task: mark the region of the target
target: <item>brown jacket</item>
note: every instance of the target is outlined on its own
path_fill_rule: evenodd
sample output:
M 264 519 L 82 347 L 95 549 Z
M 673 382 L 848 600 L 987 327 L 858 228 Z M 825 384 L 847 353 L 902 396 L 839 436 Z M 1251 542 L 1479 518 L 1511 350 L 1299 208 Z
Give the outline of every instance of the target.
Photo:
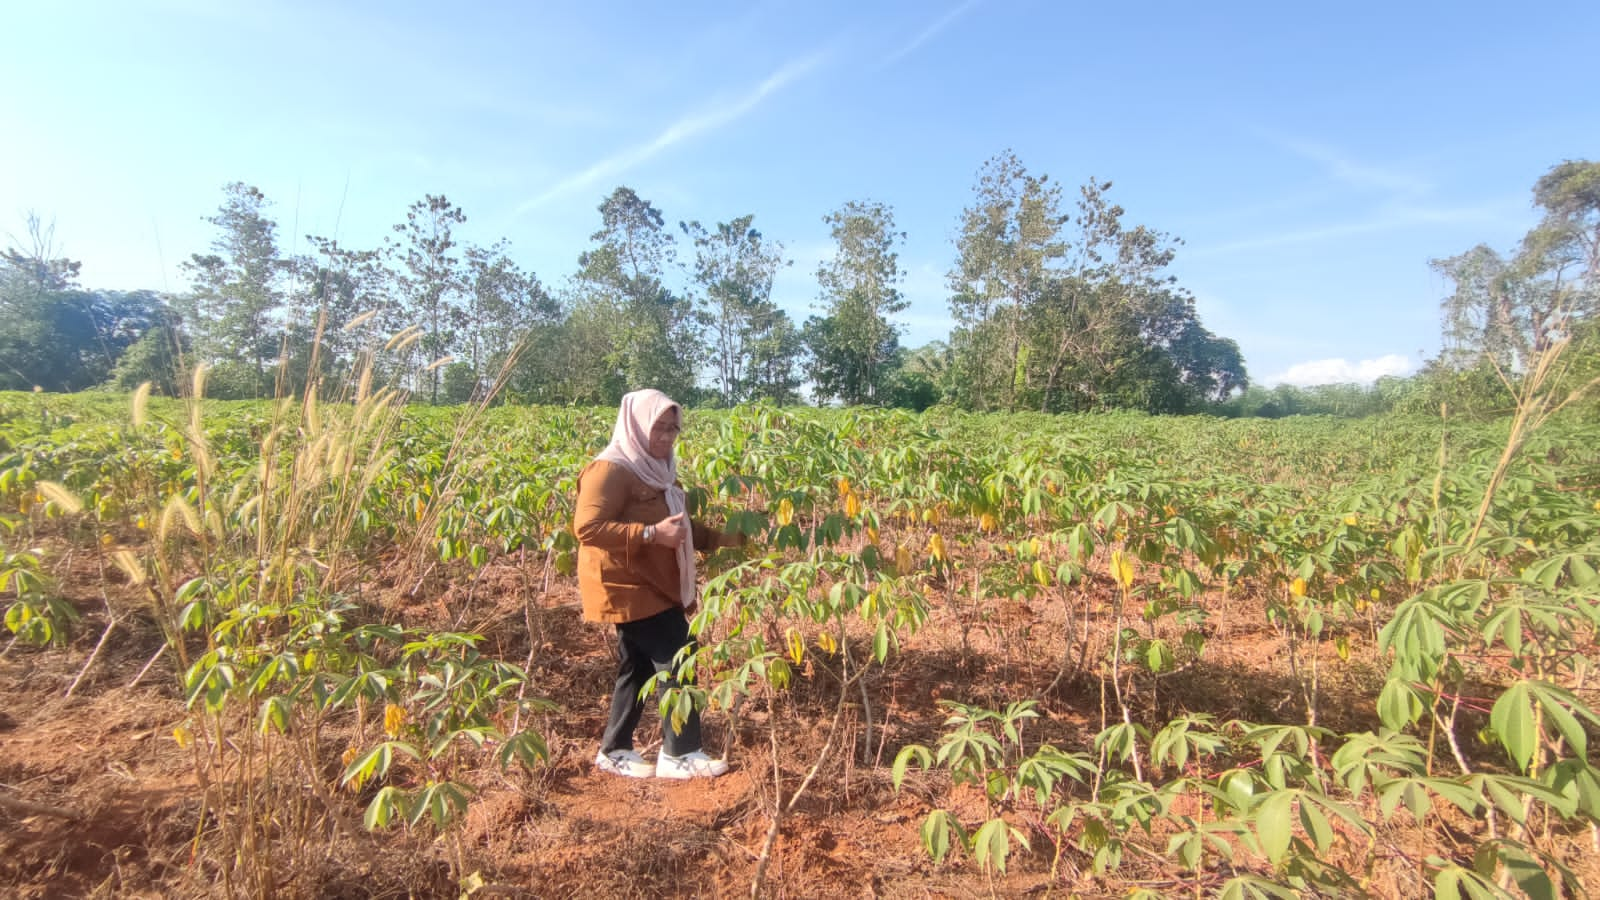
M 625 466 L 595 459 L 579 475 L 574 527 L 579 542 L 578 575 L 584 618 L 595 622 L 618 623 L 638 620 L 678 607 L 679 575 L 675 551 L 666 547 L 643 543 L 643 526 L 656 523 L 670 516 L 664 492 L 648 486 Z M 704 551 L 731 544 L 722 533 L 691 521 L 694 549 Z

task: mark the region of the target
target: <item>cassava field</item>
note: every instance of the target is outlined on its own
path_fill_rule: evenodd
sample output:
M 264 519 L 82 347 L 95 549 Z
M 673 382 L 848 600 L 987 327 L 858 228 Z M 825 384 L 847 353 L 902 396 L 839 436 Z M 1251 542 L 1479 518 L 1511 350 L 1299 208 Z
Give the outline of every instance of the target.
M 591 768 L 614 667 L 608 630 L 580 621 L 570 520 L 576 472 L 609 438 L 613 410 L 408 408 L 397 393 L 366 390 L 339 404 L 193 403 L 124 395 L 0 395 L 0 607 L 0 893 L 15 897 L 656 897 L 660 896 L 1573 897 L 1600 881 L 1597 650 L 1600 576 L 1600 426 L 1554 420 L 1506 455 L 1509 424 L 1426 419 L 1244 421 L 749 408 L 688 414 L 679 471 L 702 518 L 752 539 L 705 561 L 698 653 L 684 662 L 684 687 L 653 692 L 665 717 L 703 705 L 709 750 L 732 761 L 728 777 L 694 784 L 618 779 Z M 661 720 L 651 711 L 639 736 L 646 750 Z

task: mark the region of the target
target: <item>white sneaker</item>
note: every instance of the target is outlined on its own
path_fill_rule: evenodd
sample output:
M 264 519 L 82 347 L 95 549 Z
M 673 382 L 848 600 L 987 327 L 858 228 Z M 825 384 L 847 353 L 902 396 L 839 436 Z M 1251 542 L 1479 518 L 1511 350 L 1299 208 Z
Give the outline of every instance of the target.
M 628 750 L 616 750 L 609 753 L 599 752 L 595 759 L 595 767 L 601 771 L 633 778 L 646 778 L 651 776 L 654 771 L 641 755 L 629 748 Z
M 715 777 L 726 773 L 730 767 L 724 760 L 711 758 L 702 751 L 696 751 L 680 756 L 671 756 L 663 752 L 659 754 L 654 773 L 656 777 L 683 780 L 701 777 Z

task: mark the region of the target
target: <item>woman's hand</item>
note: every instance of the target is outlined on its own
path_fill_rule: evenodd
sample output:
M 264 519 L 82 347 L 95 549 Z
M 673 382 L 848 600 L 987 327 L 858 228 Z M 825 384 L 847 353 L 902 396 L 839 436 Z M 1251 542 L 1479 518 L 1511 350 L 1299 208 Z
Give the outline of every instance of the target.
M 675 549 L 689 539 L 690 533 L 690 527 L 687 513 L 680 513 L 668 517 L 660 521 L 653 526 L 652 543 Z

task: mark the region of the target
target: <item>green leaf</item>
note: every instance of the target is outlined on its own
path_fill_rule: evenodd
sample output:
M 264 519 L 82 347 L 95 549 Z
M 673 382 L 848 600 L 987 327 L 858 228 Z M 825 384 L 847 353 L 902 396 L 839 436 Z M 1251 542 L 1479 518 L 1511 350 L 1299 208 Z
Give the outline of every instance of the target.
M 387 826 L 392 819 L 398 815 L 405 817 L 406 797 L 398 787 L 386 786 L 380 790 L 368 805 L 363 817 L 363 825 L 370 832 Z
M 1197 832 L 1185 832 L 1173 835 L 1169 841 L 1166 853 L 1170 855 L 1176 854 L 1184 869 L 1190 871 L 1194 871 L 1198 868 L 1204 845 L 1203 837 Z
M 1569 743 L 1576 757 L 1587 758 L 1587 734 L 1569 707 L 1593 721 L 1597 720 L 1595 714 L 1573 694 L 1565 689 L 1545 682 L 1530 682 L 1530 691 L 1543 712 L 1545 720 Z
M 1555 886 L 1545 869 L 1526 851 L 1514 845 L 1502 843 L 1499 847 L 1499 858 L 1514 881 L 1531 900 L 1554 900 L 1557 896 Z
M 1003 819 L 997 817 L 985 823 L 973 837 L 973 857 L 986 870 L 992 868 L 1003 874 L 1006 868 L 1006 864 L 1013 839 L 1025 848 L 1029 846 L 1026 838 Z
M 1235 809 L 1242 810 L 1248 807 L 1255 793 L 1255 781 L 1253 776 L 1248 770 L 1236 769 L 1225 774 L 1219 782 L 1228 801 Z
M 1600 580 L 1600 573 L 1581 556 L 1573 555 L 1570 560 L 1570 567 L 1573 585 L 1581 589 L 1587 589 L 1595 586 Z
M 1287 854 L 1292 838 L 1292 808 L 1295 798 L 1295 791 L 1277 791 L 1268 795 L 1260 802 L 1255 814 L 1256 831 L 1265 855 L 1275 865 L 1281 862 Z
M 259 729 L 262 734 L 266 734 L 269 726 L 275 728 L 281 735 L 288 732 L 291 713 L 291 702 L 289 697 L 281 695 L 267 698 L 261 705 Z
M 1163 640 L 1157 639 L 1149 642 L 1145 650 L 1145 662 L 1148 669 L 1153 673 L 1160 673 L 1169 670 L 1173 663 L 1173 656 L 1169 645 Z
M 898 752 L 894 761 L 891 774 L 893 787 L 898 791 L 901 787 L 910 762 L 915 759 L 921 768 L 926 769 L 933 764 L 933 753 L 925 746 L 913 744 L 904 747 Z
M 1457 865 L 1452 864 L 1442 867 L 1434 880 L 1434 900 L 1500 900 L 1506 896 L 1495 887 L 1493 883 L 1476 872 Z
M 1377 711 L 1384 725 L 1394 731 L 1401 731 L 1418 719 L 1424 711 L 1424 707 L 1409 684 L 1399 679 L 1390 678 L 1386 683 L 1380 694 Z
M 942 863 L 950 850 L 952 833 L 955 829 L 948 811 L 937 809 L 929 813 L 921 828 L 921 837 L 924 849 L 936 864 Z
M 549 760 L 549 748 L 542 736 L 531 730 L 525 730 L 507 739 L 500 748 L 498 755 L 499 764 L 502 770 L 508 768 L 513 760 L 519 762 L 526 768 L 531 770 L 541 761 Z
M 1299 819 L 1303 830 L 1311 839 L 1313 845 L 1318 853 L 1326 853 L 1332 843 L 1332 830 L 1326 815 L 1313 804 L 1303 800 L 1299 805 Z
M 1528 681 L 1519 681 L 1501 695 L 1494 704 L 1489 720 L 1499 740 L 1523 773 L 1528 770 L 1540 741 L 1536 729 L 1532 698 Z

